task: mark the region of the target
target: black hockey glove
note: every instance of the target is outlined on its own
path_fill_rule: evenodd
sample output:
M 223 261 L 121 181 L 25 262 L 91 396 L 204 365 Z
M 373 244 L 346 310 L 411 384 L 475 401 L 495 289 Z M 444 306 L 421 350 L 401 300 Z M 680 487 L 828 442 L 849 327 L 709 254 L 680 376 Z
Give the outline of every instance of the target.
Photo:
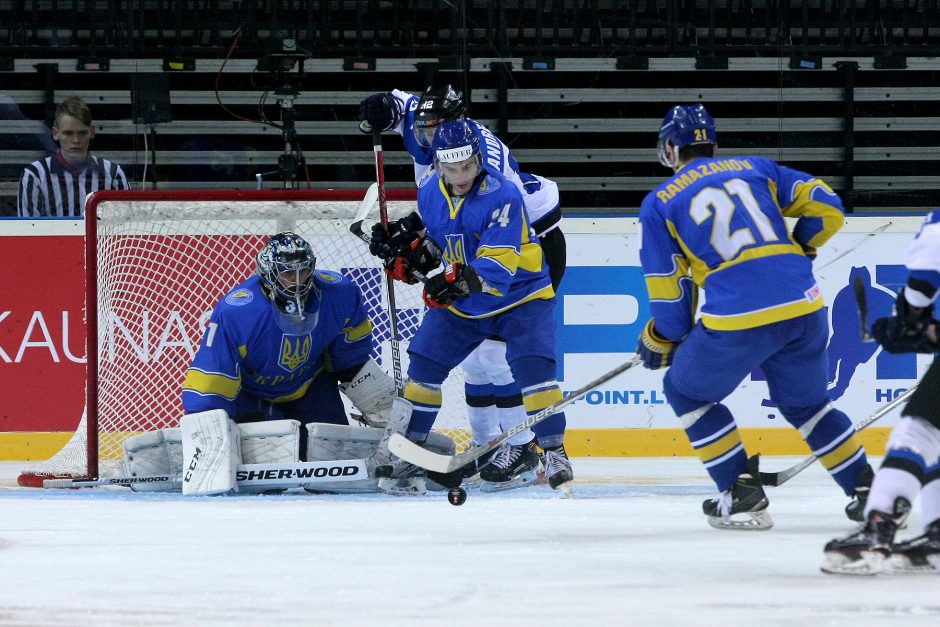
M 358 118 L 360 122 L 359 128 L 364 133 L 371 133 L 374 128 L 383 131 L 390 130 L 399 124 L 400 116 L 394 98 L 388 93 L 382 93 L 369 96 L 360 102 Z
M 932 318 L 933 304 L 914 314 L 904 295 L 904 287 L 899 292 L 895 307 L 897 315 L 876 320 L 872 327 L 872 335 L 881 346 L 889 353 L 935 353 L 940 352 L 940 344 L 929 339 L 927 335 L 927 330 L 931 324 L 937 325 L 938 321 Z
M 459 263 L 447 264 L 442 272 L 430 278 L 425 285 L 423 296 L 425 302 L 429 308 L 444 308 L 449 306 L 454 300 L 482 291 L 482 282 L 476 272 L 472 267 Z
M 386 261 L 403 254 L 413 248 L 413 242 L 422 238 L 425 232 L 425 227 L 420 217 L 415 211 L 400 220 L 389 222 L 387 228 L 380 223 L 372 225 L 369 248 L 371 254 Z
M 669 367 L 675 352 L 681 342 L 669 340 L 659 335 L 655 328 L 652 317 L 647 323 L 639 339 L 636 353 L 641 357 L 646 368 L 654 370 Z

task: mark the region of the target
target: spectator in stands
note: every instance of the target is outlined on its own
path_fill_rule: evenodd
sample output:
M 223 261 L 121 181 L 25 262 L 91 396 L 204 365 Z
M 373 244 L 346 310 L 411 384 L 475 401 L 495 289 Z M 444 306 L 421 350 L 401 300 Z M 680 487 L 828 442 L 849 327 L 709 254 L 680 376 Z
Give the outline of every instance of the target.
M 17 198 L 17 214 L 21 217 L 83 217 L 86 196 L 95 191 L 129 189 L 125 174 L 119 165 L 90 153 L 90 144 L 95 135 L 90 109 L 86 103 L 78 97 L 74 96 L 66 99 L 57 106 L 51 138 L 59 142 L 60 149 L 52 155 L 34 162 L 24 169 Z

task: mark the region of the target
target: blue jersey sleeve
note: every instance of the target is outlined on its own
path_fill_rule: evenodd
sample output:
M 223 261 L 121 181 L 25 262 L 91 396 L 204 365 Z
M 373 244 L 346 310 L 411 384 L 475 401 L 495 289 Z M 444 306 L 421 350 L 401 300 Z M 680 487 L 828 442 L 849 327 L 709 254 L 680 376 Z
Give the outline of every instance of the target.
M 230 416 L 234 416 L 235 400 L 241 390 L 240 349 L 233 313 L 223 302 L 212 313 L 201 344 L 184 380 L 182 388 L 182 402 L 184 410 L 188 413 L 192 413 L 217 409 L 224 409 Z
M 662 336 L 675 341 L 682 340 L 694 324 L 696 288 L 690 275 L 690 267 L 687 259 L 664 216 L 657 208 L 654 195 L 650 194 L 642 202 L 640 214 L 640 259 L 645 275 L 645 280 L 650 301 L 651 312 L 657 330 Z
M 330 371 L 339 371 L 365 363 L 370 357 L 372 349 L 372 327 L 361 292 L 352 281 L 346 280 L 338 286 L 338 293 L 332 296 L 342 302 L 345 319 L 342 329 L 330 343 L 327 350 L 327 357 L 326 362 Z
M 777 186 L 777 201 L 784 216 L 798 219 L 792 233 L 797 243 L 804 247 L 817 248 L 823 245 L 837 232 L 842 228 L 845 218 L 843 205 L 839 196 L 824 182 L 807 173 L 780 165 L 768 159 L 751 158 L 772 172 Z

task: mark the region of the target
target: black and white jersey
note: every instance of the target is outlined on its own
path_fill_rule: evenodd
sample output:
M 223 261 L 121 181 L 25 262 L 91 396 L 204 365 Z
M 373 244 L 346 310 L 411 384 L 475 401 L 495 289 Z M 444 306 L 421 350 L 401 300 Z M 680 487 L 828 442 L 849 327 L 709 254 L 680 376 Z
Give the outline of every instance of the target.
M 85 168 L 78 170 L 67 167 L 57 153 L 32 163 L 24 169 L 17 197 L 17 215 L 21 217 L 80 217 L 84 215 L 84 207 L 86 198 L 90 193 L 101 190 L 125 190 L 130 188 L 121 166 L 106 159 L 90 155 Z

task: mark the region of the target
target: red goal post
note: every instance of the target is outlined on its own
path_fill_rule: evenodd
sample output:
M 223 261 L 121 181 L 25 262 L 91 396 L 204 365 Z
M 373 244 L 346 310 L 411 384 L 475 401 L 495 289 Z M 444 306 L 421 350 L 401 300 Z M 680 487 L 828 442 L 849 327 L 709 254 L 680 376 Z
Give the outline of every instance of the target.
M 49 460 L 25 469 L 19 477 L 20 485 L 39 486 L 48 478 L 104 477 L 118 473 L 123 455 L 122 442 L 132 434 L 177 425 L 181 415 L 180 384 L 202 337 L 210 312 L 224 293 L 253 273 L 255 254 L 271 234 L 290 229 L 308 239 L 317 258 L 317 267 L 344 273 L 360 286 L 373 324 L 373 357 L 391 375 L 390 321 L 382 268 L 363 242 L 348 231 L 365 195 L 365 190 L 281 190 L 237 191 L 150 191 L 97 192 L 87 199 L 85 245 L 87 347 L 87 369 L 86 410 L 79 428 L 63 449 Z M 444 408 L 435 427 L 456 438 L 459 449 L 470 442 L 461 374 L 458 367 L 444 384 Z M 402 347 L 403 370 L 407 371 L 406 347 L 426 311 L 419 286 L 395 285 L 398 324 Z M 414 210 L 416 193 L 412 190 L 388 190 L 389 212 L 393 219 Z M 365 220 L 366 231 L 379 217 L 375 206 Z

